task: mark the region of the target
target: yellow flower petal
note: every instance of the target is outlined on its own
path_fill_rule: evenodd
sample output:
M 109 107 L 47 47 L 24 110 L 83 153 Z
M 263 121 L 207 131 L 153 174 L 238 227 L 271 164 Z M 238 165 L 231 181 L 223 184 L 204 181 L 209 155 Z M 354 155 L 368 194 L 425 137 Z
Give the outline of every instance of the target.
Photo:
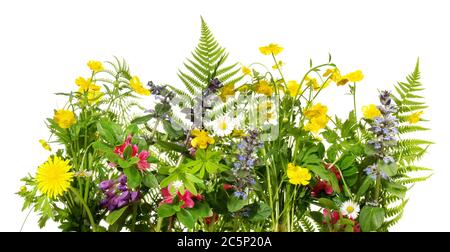
M 377 107 L 377 106 L 373 104 L 370 104 L 362 107 L 363 117 L 367 119 L 373 120 L 376 117 L 382 116 L 380 111 Z

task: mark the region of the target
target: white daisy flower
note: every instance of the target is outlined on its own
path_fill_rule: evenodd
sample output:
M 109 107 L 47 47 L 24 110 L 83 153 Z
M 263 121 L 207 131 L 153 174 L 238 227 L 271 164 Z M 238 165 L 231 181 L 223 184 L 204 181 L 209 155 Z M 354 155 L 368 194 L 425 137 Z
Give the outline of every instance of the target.
M 223 116 L 218 118 L 212 122 L 212 128 L 215 135 L 222 137 L 231 134 L 233 129 L 235 125 L 233 120 L 225 116 Z
M 340 209 L 342 215 L 346 216 L 351 219 L 356 219 L 358 216 L 360 209 L 359 205 L 351 200 L 348 200 L 343 203 Z
M 172 182 L 172 185 L 176 191 L 183 186 L 183 181 L 179 180 L 176 180 Z

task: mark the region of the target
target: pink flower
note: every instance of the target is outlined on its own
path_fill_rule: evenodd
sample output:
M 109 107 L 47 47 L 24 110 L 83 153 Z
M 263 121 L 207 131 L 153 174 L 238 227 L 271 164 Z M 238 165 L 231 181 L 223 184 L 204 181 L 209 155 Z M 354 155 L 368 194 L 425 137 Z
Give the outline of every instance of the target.
M 185 203 L 180 207 L 183 208 L 193 208 L 195 204 L 194 200 L 192 199 L 194 198 L 198 201 L 202 200 L 203 196 L 199 194 L 195 195 L 193 195 L 190 191 L 186 190 L 182 196 L 180 192 L 176 192 L 179 199 Z M 164 199 L 160 202 L 163 204 L 171 204 L 173 203 L 174 195 L 171 194 L 168 187 L 165 188 L 162 188 L 161 191 L 163 198 Z
M 161 191 L 163 198 L 162 202 L 160 203 L 164 203 L 171 204 L 173 203 L 173 197 L 170 193 L 168 187 L 164 187 L 166 188 L 162 188 Z
M 336 224 L 339 219 L 340 219 L 340 215 L 338 211 L 330 211 L 330 212 L 326 209 L 323 210 L 323 215 L 325 218 L 324 224 L 328 223 L 329 221 L 332 224 Z
M 146 171 L 145 170 L 149 168 L 150 168 L 150 164 L 147 161 L 148 158 L 150 154 L 149 153 L 149 152 L 144 150 L 140 154 L 139 152 L 138 158 L 140 159 L 137 164 L 138 169 Z
M 129 134 L 125 141 L 122 145 L 118 146 L 115 147 L 114 152 L 115 153 L 121 157 L 123 158 L 123 155 L 126 148 L 131 145 L 131 142 L 132 136 L 130 135 Z M 132 145 L 132 152 L 131 156 L 133 157 L 136 156 L 136 155 L 138 151 L 138 146 L 136 145 Z
M 192 198 L 194 196 L 187 190 L 186 189 L 183 195 L 181 195 L 178 191 L 178 197 L 185 203 L 180 207 L 183 208 L 193 208 L 195 204 Z

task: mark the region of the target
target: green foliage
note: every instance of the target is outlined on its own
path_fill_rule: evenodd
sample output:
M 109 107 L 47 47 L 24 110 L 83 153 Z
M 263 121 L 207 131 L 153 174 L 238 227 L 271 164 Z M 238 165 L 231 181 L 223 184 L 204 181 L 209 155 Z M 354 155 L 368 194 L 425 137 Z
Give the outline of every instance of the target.
M 424 90 L 423 86 L 420 80 L 419 59 L 417 62 L 414 71 L 406 77 L 406 82 L 399 82 L 395 85 L 396 93 L 391 95 L 397 106 L 398 111 L 395 115 L 399 120 L 400 124 L 398 128 L 400 140 L 398 142 L 397 148 L 394 153 L 394 157 L 397 161 L 396 175 L 392 177 L 392 181 L 384 183 L 384 190 L 382 204 L 386 209 L 385 214 L 385 220 L 379 230 L 386 231 L 398 222 L 402 216 L 404 208 L 408 200 L 404 198 L 408 188 L 404 186 L 424 181 L 429 178 L 431 169 L 415 165 L 415 163 L 421 159 L 426 152 L 427 148 L 433 143 L 431 141 L 413 138 L 407 138 L 408 134 L 425 131 L 429 129 L 420 125 L 411 124 L 408 120 L 409 116 L 416 112 L 422 112 L 427 107 L 420 92 Z M 419 122 L 426 121 L 422 118 Z M 411 176 L 418 173 L 418 176 Z
M 180 70 L 177 74 L 190 94 L 177 92 L 178 94 L 187 95 L 191 98 L 191 100 L 201 96 L 204 89 L 206 89 L 212 79 L 217 78 L 225 85 L 231 83 L 235 83 L 242 79 L 241 75 L 238 76 L 239 71 L 238 64 L 224 65 L 229 55 L 224 48 L 219 45 L 203 18 L 201 18 L 201 34 L 199 42 L 192 54 L 192 59 L 188 59 L 184 64 L 185 70 Z

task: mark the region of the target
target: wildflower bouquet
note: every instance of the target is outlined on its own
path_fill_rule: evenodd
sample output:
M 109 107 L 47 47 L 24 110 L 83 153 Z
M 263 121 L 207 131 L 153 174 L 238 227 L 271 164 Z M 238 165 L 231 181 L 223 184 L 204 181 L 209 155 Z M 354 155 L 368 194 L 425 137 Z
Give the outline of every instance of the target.
M 276 44 L 260 47 L 260 52 L 273 60 L 272 70 L 259 63 L 243 66 L 228 62 L 228 53 L 218 43 L 202 18 L 200 42 L 178 73 L 183 89 L 167 84 L 156 84 L 151 81 L 145 86 L 138 77 L 132 74 L 126 62 L 116 58 L 111 62 L 89 61 L 86 75 L 75 80 L 76 90 L 59 94 L 68 98 L 65 107 L 55 109 L 53 117 L 46 120 L 50 135 L 47 141 L 38 140 L 51 156 L 38 167 L 36 173 L 23 178 L 24 185 L 17 194 L 24 198 L 23 210 L 29 208 L 40 215 L 39 226 L 43 227 L 48 219 L 58 222 L 62 231 L 244 231 L 386 231 L 401 219 L 409 185 L 427 179 L 429 169 L 414 165 L 425 153 L 431 142 L 407 137 L 411 133 L 428 129 L 420 125 L 425 104 L 420 94 L 423 89 L 420 78 L 418 61 L 412 74 L 394 86 L 395 92 L 379 91 L 379 104 L 363 104 L 362 109 L 363 118 L 359 118 L 357 112 L 360 108 L 356 103 L 357 87 L 364 77 L 361 70 L 343 74 L 331 60 L 318 66 L 312 64 L 299 80 L 286 79 L 283 73 L 283 62 L 278 58 L 284 49 Z M 317 100 L 330 84 L 349 89 L 354 105 L 346 118 L 330 115 L 327 106 Z M 141 98 L 151 98 L 152 108 L 144 108 L 138 103 Z

